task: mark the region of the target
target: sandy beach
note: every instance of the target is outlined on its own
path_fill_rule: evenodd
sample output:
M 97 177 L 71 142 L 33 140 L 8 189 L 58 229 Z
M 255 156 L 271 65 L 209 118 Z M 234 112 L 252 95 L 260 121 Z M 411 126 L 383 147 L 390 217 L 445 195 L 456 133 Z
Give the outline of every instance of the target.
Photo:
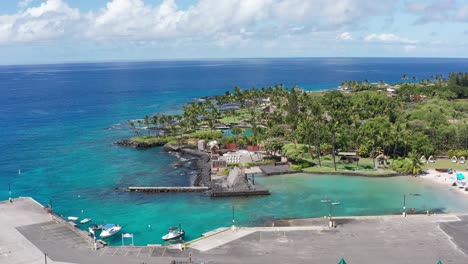
M 458 180 L 456 180 L 457 178 L 456 173 L 462 172 L 461 173 L 466 177 L 468 177 L 468 173 L 465 169 L 465 171 L 458 171 L 455 173 L 451 174 L 447 173 L 439 172 L 433 169 L 427 169 L 424 174 L 419 177 L 422 179 L 424 179 L 435 184 L 436 184 L 449 187 L 450 186 Z M 468 183 L 463 188 L 452 186 L 454 192 L 466 195 L 468 195 L 468 191 L 464 191 L 466 190 L 464 189 L 468 187 Z

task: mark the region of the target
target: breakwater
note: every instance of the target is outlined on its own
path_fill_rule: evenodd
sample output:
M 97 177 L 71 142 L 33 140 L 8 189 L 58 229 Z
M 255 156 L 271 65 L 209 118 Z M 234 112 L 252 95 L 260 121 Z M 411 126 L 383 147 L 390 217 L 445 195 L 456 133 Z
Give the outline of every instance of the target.
M 204 192 L 209 190 L 211 188 L 207 187 L 128 187 L 128 190 L 132 192 L 150 192 L 159 193 L 178 192 Z
M 197 176 L 193 182 L 193 186 L 204 186 L 211 187 L 211 173 L 210 156 L 205 152 L 200 151 L 192 148 L 192 146 L 182 146 L 170 144 L 164 144 L 164 150 L 168 151 L 177 152 L 193 156 L 197 158 L 196 166 L 198 171 Z

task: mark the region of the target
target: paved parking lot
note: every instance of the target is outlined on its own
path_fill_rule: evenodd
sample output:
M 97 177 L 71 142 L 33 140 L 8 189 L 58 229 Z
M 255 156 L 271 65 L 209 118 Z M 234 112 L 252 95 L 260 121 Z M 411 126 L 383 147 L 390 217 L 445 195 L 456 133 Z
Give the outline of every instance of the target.
M 49 254 L 48 263 L 136 263 L 188 263 L 190 255 L 193 263 L 337 263 L 343 256 L 348 263 L 437 263 L 438 259 L 445 263 L 468 263 L 468 215 L 454 215 L 410 216 L 405 218 L 397 216 L 335 218 L 339 227 L 331 229 L 326 228 L 327 221 L 323 219 L 310 219 L 277 221 L 273 227 L 251 228 L 242 228 L 236 231 L 228 230 L 191 244 L 193 247 L 184 251 L 162 247 L 106 247 L 96 251 L 91 250 L 92 242 L 87 235 L 63 221 L 54 220 L 42 207 L 31 199 L 24 198 L 15 200 L 13 204 L 0 202 L 0 223 L 2 234 L 0 238 L 0 263 L 14 264 L 19 263 L 44 263 L 44 253 Z

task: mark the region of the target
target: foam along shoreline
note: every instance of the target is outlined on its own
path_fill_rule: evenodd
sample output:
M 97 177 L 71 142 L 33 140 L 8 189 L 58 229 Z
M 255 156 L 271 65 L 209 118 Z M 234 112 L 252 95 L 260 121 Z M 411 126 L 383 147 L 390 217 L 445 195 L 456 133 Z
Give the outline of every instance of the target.
M 440 172 L 433 169 L 428 169 L 427 171 L 426 169 L 426 174 L 420 176 L 420 178 L 425 180 L 435 185 L 441 186 L 450 187 L 450 191 L 451 190 L 462 195 L 467 195 L 468 197 L 468 191 L 465 191 L 465 188 L 467 188 L 468 188 L 468 184 L 464 186 L 464 188 L 460 188 L 459 186 L 451 186 L 454 185 L 452 184 L 457 182 L 456 176 L 457 177 L 456 173 L 451 174 L 444 172 Z M 468 176 L 468 172 L 466 171 L 458 171 L 461 172 L 466 177 Z

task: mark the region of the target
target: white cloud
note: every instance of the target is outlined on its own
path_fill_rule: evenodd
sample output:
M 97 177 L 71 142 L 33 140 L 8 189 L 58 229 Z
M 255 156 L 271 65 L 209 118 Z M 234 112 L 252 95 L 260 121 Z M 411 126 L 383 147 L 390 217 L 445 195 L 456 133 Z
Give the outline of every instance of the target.
M 25 8 L 29 6 L 33 1 L 34 0 L 22 0 L 24 1 L 20 1 L 18 4 L 18 7 L 21 8 Z
M 404 38 L 402 38 L 394 34 L 389 34 L 383 33 L 381 34 L 371 34 L 365 37 L 364 40 L 369 42 L 373 42 L 392 43 L 411 44 L 415 44 L 418 42 L 417 41 Z
M 456 15 L 456 20 L 462 22 L 468 22 L 468 5 L 464 5 L 466 6 L 461 7 Z
M 27 42 L 40 41 L 62 37 L 71 32 L 72 24 L 80 19 L 79 10 L 71 8 L 61 0 L 48 0 L 37 7 L 32 7 L 12 15 L 0 15 L 0 44 L 7 44 Z
M 338 39 L 346 41 L 351 40 L 353 39 L 351 33 L 347 32 L 345 32 L 341 33 L 338 37 Z
M 403 47 L 405 52 L 408 53 L 410 53 L 416 50 L 416 46 L 414 45 L 406 45 Z
M 425 1 L 411 2 L 406 4 L 405 10 L 410 13 L 419 16 L 416 20 L 414 24 L 422 24 L 434 22 L 447 22 L 452 20 L 454 11 L 457 7 L 457 4 L 455 0 L 423 0 Z
M 254 39 L 265 41 L 273 40 L 281 36 L 299 37 L 308 35 L 314 32 L 326 31 L 338 33 L 359 25 L 375 16 L 390 16 L 396 5 L 392 0 L 379 3 L 373 0 L 311 0 L 307 1 L 299 0 L 199 0 L 185 9 L 180 9 L 174 0 L 163 0 L 157 4 L 151 4 L 142 0 L 109 0 L 103 8 L 84 14 L 71 7 L 63 0 L 46 0 L 35 7 L 30 7 L 31 0 L 24 0 L 19 3 L 20 11 L 12 15 L 0 15 L 0 44 L 7 44 L 56 39 L 72 36 L 84 37 L 90 40 L 107 41 L 113 40 L 132 41 L 183 42 L 234 43 L 234 38 L 243 41 Z

